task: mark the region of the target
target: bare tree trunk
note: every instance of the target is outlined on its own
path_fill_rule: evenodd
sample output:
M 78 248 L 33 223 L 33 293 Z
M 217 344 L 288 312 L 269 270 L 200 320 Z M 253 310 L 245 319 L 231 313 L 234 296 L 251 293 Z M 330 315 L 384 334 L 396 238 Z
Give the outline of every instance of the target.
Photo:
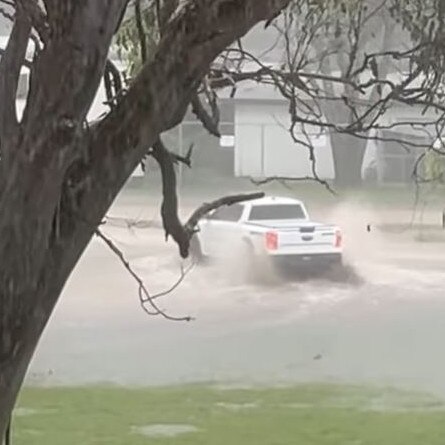
M 0 188 L 0 256 L 2 260 L 0 271 L 0 439 L 4 435 L 16 398 L 34 351 L 67 279 L 115 197 L 143 156 L 163 132 L 177 124 L 181 119 L 202 78 L 217 55 L 259 21 L 275 16 L 290 0 L 246 0 L 242 2 L 223 0 L 203 0 L 187 3 L 166 27 L 153 59 L 145 65 L 127 92 L 103 121 L 90 128 L 85 128 L 85 117 L 96 93 L 105 64 L 111 40 L 127 0 L 67 0 L 61 1 L 45 0 L 49 23 L 52 30 L 50 39 L 33 65 L 30 91 L 22 122 L 10 122 L 10 110 L 15 108 L 15 94 L 1 94 L 11 89 L 0 82 L 0 129 L 1 151 Z M 5 64 L 23 56 L 23 35 L 29 31 L 22 26 L 22 32 L 13 32 L 15 36 L 0 63 L 0 72 L 11 72 L 11 67 Z
M 335 177 L 335 186 L 344 188 L 361 186 L 362 182 L 362 169 L 365 152 L 366 152 L 367 142 L 366 138 L 362 139 L 347 134 L 337 133 L 331 133 L 330 138 L 333 156 Z
M 366 134 L 361 138 L 345 133 L 338 132 L 334 130 L 330 132 L 330 141 L 333 159 L 335 177 L 334 182 L 337 187 L 354 187 L 361 186 L 362 182 L 362 167 L 367 145 L 367 141 Z M 329 123 L 337 125 L 341 128 L 354 123 L 355 119 L 351 110 L 348 106 L 341 102 L 323 101 L 322 104 L 324 113 L 328 119 Z
M 365 135 L 362 139 L 346 133 L 331 131 L 329 135 L 333 159 L 335 179 L 334 180 L 335 186 L 343 188 L 361 186 L 362 182 L 362 167 L 367 145 L 367 141 Z M 337 101 L 321 101 L 323 111 L 329 123 L 343 127 L 353 124 L 355 119 L 350 110 L 344 103 Z M 332 87 L 328 84 L 327 87 Z M 331 88 L 332 95 L 334 94 Z
M 31 360 L 37 341 L 26 341 L 22 338 L 23 345 L 21 349 L 20 354 L 16 354 L 13 359 L 9 361 L 7 365 L 2 368 L 0 375 L 0 393 L 2 396 L 0 399 L 0 431 L 6 432 L 11 417 L 11 413 L 13 408 L 30 360 Z M 6 343 L 3 338 L 0 346 L 0 350 L 4 350 Z M 38 339 L 40 334 L 34 331 L 33 335 L 34 339 Z M 0 443 L 2 443 L 4 432 L 0 439 Z
M 373 41 L 376 33 L 381 35 L 381 48 L 383 52 L 390 48 L 394 29 L 392 20 L 386 9 L 378 8 L 375 21 L 370 21 L 359 18 L 357 23 L 348 23 L 346 27 L 336 40 L 338 46 L 332 58 L 323 55 L 329 45 L 326 41 L 325 45 L 316 44 L 317 53 L 321 58 L 321 71 L 327 75 L 331 75 L 338 68 L 342 78 L 357 82 L 354 77 L 350 77 L 356 67 L 360 66 L 366 51 L 367 43 Z M 376 85 L 372 88 L 368 100 L 368 104 L 359 105 L 363 99 L 356 89 L 345 83 L 341 92 L 337 92 L 332 82 L 325 80 L 323 82 L 324 88 L 331 100 L 321 100 L 321 108 L 329 123 L 338 125 L 342 128 L 353 124 L 381 98 L 381 89 Z M 362 134 L 364 139 L 341 133 L 332 132 L 330 137 L 335 171 L 335 184 L 340 187 L 355 187 L 363 184 L 362 173 L 363 162 L 367 146 L 366 133 Z M 391 69 L 391 57 L 382 58 L 378 70 L 380 79 L 385 79 Z M 371 121 L 376 113 L 370 113 L 362 124 L 366 127 L 367 122 Z M 360 7 L 367 7 L 365 1 Z M 369 5 L 374 3 L 369 1 Z

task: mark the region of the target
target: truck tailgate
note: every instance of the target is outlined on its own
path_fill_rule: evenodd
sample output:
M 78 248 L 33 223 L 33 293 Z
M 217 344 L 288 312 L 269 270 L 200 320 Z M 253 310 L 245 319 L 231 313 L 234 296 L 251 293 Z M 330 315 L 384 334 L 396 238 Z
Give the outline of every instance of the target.
M 337 238 L 335 227 L 323 226 L 305 226 L 305 227 L 282 229 L 277 230 L 278 238 L 278 244 L 276 252 L 271 252 L 269 253 L 284 254 L 305 254 L 331 252 L 337 250 L 336 241 L 336 236 Z
M 307 254 L 330 253 L 340 252 L 341 248 L 341 239 L 340 234 L 336 227 L 327 225 L 307 222 L 308 223 L 290 224 L 274 223 L 266 224 L 254 224 L 267 230 L 270 233 L 276 234 L 276 248 L 267 250 L 270 255 L 294 255 Z

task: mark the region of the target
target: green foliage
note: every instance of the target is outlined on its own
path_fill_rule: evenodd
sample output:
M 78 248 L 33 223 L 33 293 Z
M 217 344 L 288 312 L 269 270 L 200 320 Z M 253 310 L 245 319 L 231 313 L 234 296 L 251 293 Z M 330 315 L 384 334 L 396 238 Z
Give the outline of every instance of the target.
M 290 65 L 289 69 L 317 70 L 318 66 L 308 61 L 317 60 L 331 71 L 341 71 L 343 76 L 352 77 L 360 77 L 366 67 L 376 80 L 381 76 L 377 60 L 371 59 L 363 69 L 366 55 L 371 53 L 391 50 L 393 45 L 388 40 L 384 40 L 388 15 L 387 6 L 370 0 L 294 0 L 286 15 L 287 19 L 287 33 L 291 38 L 287 47 L 298 56 L 293 58 L 287 57 L 290 61 L 296 60 L 295 67 Z
M 301 7 L 303 5 L 309 9 L 316 10 L 325 10 L 336 11 L 344 14 L 352 11 L 362 4 L 367 0 L 308 0 L 302 1 L 294 0 L 293 5 L 292 3 L 291 8 L 295 6 Z
M 426 153 L 423 160 L 423 179 L 430 183 L 439 184 L 445 184 L 445 158 L 442 154 L 435 150 L 430 149 Z
M 391 0 L 390 12 L 397 22 L 401 23 L 404 29 L 410 33 L 412 38 L 421 48 L 416 58 L 415 63 L 427 77 L 429 80 L 429 88 L 436 89 L 444 84 L 445 62 L 445 2 L 442 0 Z
M 338 32 L 340 24 L 345 21 L 350 22 L 351 18 L 355 16 L 360 9 L 367 10 L 367 0 L 295 0 L 290 4 L 289 13 L 293 15 L 295 19 L 305 22 L 308 20 L 321 23 L 321 18 L 327 26 L 324 27 L 324 31 L 331 28 Z M 305 23 L 305 27 L 309 27 L 309 23 Z
M 139 24 L 137 18 L 137 9 L 134 10 L 132 16 L 123 22 L 115 38 L 115 43 L 120 59 L 127 63 L 127 69 L 126 73 L 129 78 L 133 77 L 141 69 L 143 58 L 148 60 L 153 54 L 159 39 L 159 34 L 157 24 L 156 12 L 153 5 L 149 5 L 141 10 Z M 146 49 L 146 54 L 142 58 L 144 45 Z M 144 42 L 140 41 L 144 38 Z
M 392 0 L 389 8 L 393 16 L 398 22 L 402 24 L 404 28 L 410 31 L 412 36 L 415 41 L 422 41 L 427 38 L 432 39 L 438 30 L 439 25 L 443 20 L 444 11 L 443 8 L 443 0 Z

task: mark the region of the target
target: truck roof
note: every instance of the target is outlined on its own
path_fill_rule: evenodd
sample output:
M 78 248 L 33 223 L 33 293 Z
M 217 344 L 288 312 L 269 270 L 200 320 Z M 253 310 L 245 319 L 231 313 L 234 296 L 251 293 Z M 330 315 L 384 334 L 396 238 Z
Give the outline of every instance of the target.
M 285 197 L 271 196 L 265 196 L 265 197 L 257 199 L 250 201 L 248 201 L 248 204 L 255 205 L 273 205 L 278 204 L 276 205 L 288 204 L 303 205 L 302 201 L 292 198 Z

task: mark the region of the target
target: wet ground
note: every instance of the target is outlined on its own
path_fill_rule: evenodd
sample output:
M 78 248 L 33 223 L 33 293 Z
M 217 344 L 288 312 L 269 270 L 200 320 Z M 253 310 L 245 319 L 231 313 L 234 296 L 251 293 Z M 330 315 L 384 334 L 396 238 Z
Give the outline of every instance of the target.
M 370 211 L 343 205 L 320 213 L 322 219 L 340 223 L 344 229 L 347 261 L 364 282 L 313 280 L 302 282 L 268 278 L 259 283 L 247 282 L 241 272 L 243 265 L 235 259 L 231 263 L 194 268 L 174 292 L 159 302 L 170 315 L 195 317 L 193 322 L 174 322 L 146 315 L 138 305 L 137 285 L 101 240 L 93 240 L 68 285 L 38 350 L 29 375 L 30 382 L 45 384 L 81 384 L 110 382 L 129 385 L 155 385 L 194 382 L 258 383 L 277 384 L 304 381 L 319 381 L 374 384 L 429 391 L 445 397 L 445 356 L 443 344 L 445 337 L 445 243 L 414 242 L 414 237 L 404 234 L 383 234 L 376 228 L 384 216 Z M 153 293 L 161 292 L 174 283 L 181 273 L 175 245 L 164 243 L 162 232 L 156 228 L 128 228 L 116 222 L 106 225 L 104 230 L 126 254 L 134 268 Z M 114 215 L 148 220 L 156 217 L 156 209 L 144 209 L 143 213 L 129 205 L 114 209 Z M 371 233 L 365 229 L 368 223 L 372 224 Z

